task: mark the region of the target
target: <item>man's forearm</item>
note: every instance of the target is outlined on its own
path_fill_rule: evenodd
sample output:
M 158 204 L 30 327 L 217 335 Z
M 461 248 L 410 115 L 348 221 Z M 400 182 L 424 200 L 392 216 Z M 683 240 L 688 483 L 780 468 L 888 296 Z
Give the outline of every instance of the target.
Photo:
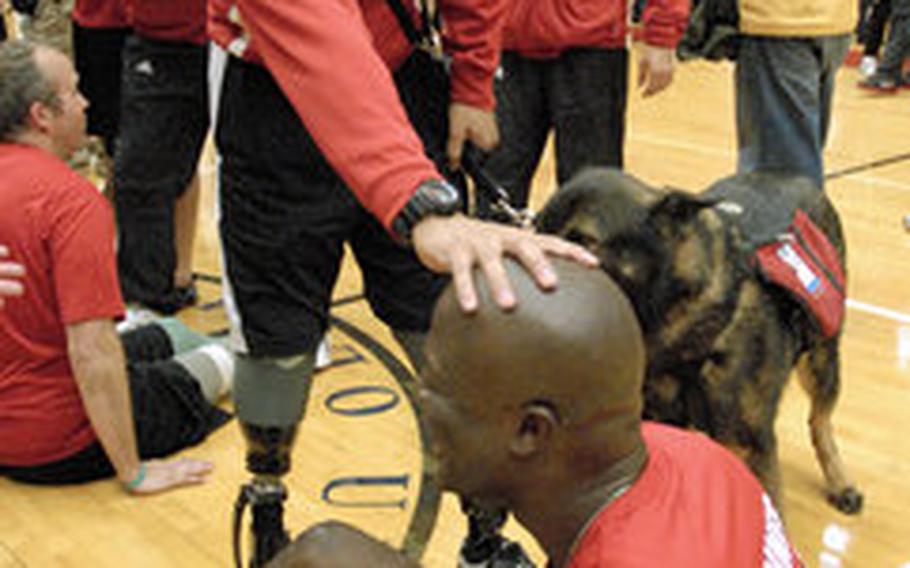
M 70 359 L 85 409 L 96 435 L 113 465 L 119 479 L 124 482 L 134 479 L 138 472 L 140 463 L 137 450 L 125 361 L 121 343 L 111 323 L 110 330 L 97 335 L 93 347 L 70 350 Z

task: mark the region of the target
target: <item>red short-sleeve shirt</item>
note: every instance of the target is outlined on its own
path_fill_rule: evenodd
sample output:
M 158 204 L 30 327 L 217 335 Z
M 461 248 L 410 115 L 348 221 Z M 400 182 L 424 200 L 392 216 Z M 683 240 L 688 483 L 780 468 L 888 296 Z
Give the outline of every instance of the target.
M 35 465 L 59 460 L 82 450 L 95 440 L 68 360 L 65 325 L 87 321 L 122 317 L 124 308 L 117 277 L 114 248 L 115 236 L 111 208 L 93 186 L 52 155 L 34 147 L 0 143 L 0 242 L 10 248 L 12 260 L 25 265 L 24 296 L 10 299 L 0 311 L 0 464 L 14 466 Z
M 778 516 L 758 481 L 734 455 L 704 435 L 652 423 L 644 423 L 643 432 L 650 456 L 648 465 L 635 485 L 596 516 L 582 535 L 568 565 L 569 568 L 648 568 L 668 566 L 695 566 L 703 568 L 755 567 L 792 568 L 800 566 L 800 561 L 788 543 Z

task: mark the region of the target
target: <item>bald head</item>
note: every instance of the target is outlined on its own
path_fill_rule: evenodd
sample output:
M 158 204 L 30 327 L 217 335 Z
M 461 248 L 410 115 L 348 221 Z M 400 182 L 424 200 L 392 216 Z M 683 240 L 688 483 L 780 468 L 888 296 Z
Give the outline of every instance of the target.
M 454 396 L 477 408 L 541 401 L 553 406 L 561 419 L 569 423 L 585 421 L 596 415 L 627 414 L 637 417 L 640 412 L 640 394 L 645 358 L 642 337 L 633 309 L 619 287 L 600 270 L 588 269 L 567 261 L 551 259 L 560 279 L 560 286 L 552 292 L 541 291 L 522 267 L 512 261 L 506 264 L 519 303 L 513 311 L 505 312 L 495 305 L 481 277 L 476 279 L 480 297 L 480 308 L 475 314 L 465 314 L 459 307 L 451 286 L 442 296 L 435 311 L 428 343 L 429 364 L 448 382 Z

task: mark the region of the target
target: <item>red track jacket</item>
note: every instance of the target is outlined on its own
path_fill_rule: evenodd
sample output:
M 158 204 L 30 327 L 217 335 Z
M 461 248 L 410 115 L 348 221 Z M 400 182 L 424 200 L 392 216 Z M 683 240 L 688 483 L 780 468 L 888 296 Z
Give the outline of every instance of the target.
M 421 182 L 441 176 L 425 156 L 422 144 L 414 132 L 402 107 L 390 74 L 413 50 L 385 0 L 299 0 L 292 2 L 265 0 L 210 0 L 209 33 L 214 42 L 248 60 L 266 65 L 328 160 L 357 195 L 362 204 L 387 227 Z M 492 77 L 498 64 L 500 34 L 505 0 L 439 0 L 440 12 L 445 23 L 444 39 L 447 53 L 452 56 L 452 100 L 485 109 L 493 109 Z M 248 45 L 241 37 L 244 31 L 228 16 L 234 3 L 249 37 Z M 402 3 L 412 8 L 411 0 Z

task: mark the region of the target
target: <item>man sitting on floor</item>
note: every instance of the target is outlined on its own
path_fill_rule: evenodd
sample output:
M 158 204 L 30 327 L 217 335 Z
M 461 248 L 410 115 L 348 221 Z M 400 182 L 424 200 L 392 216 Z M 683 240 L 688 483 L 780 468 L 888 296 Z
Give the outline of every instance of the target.
M 476 314 L 463 314 L 450 287 L 436 306 L 427 347 L 427 364 L 420 401 L 438 463 L 440 485 L 481 503 L 506 508 L 537 538 L 554 567 L 756 566 L 792 568 L 801 564 L 788 542 L 778 514 L 757 480 L 733 454 L 703 435 L 641 420 L 645 351 L 641 332 L 632 307 L 620 289 L 604 273 L 553 260 L 562 286 L 553 292 L 541 292 L 515 264 L 507 266 L 519 303 L 512 313 L 497 309 L 481 283 L 482 305 Z M 273 567 L 417 566 L 383 544 L 352 527 L 330 522 L 308 530 L 274 560 Z
M 84 139 L 86 102 L 77 89 L 77 76 L 68 57 L 53 49 L 21 41 L 0 44 L 0 212 L 0 239 L 10 254 L 4 261 L 20 264 L 21 297 L 7 299 L 0 313 L 0 474 L 23 481 L 38 483 L 69 483 L 115 475 L 131 493 L 151 493 L 204 480 L 212 465 L 198 460 L 147 461 L 200 442 L 228 416 L 211 404 L 229 388 L 233 358 L 218 344 L 189 349 L 205 342 L 173 319 L 118 337 L 113 322 L 124 314 L 115 265 L 113 219 L 107 203 L 92 185 L 67 167 L 64 161 Z

